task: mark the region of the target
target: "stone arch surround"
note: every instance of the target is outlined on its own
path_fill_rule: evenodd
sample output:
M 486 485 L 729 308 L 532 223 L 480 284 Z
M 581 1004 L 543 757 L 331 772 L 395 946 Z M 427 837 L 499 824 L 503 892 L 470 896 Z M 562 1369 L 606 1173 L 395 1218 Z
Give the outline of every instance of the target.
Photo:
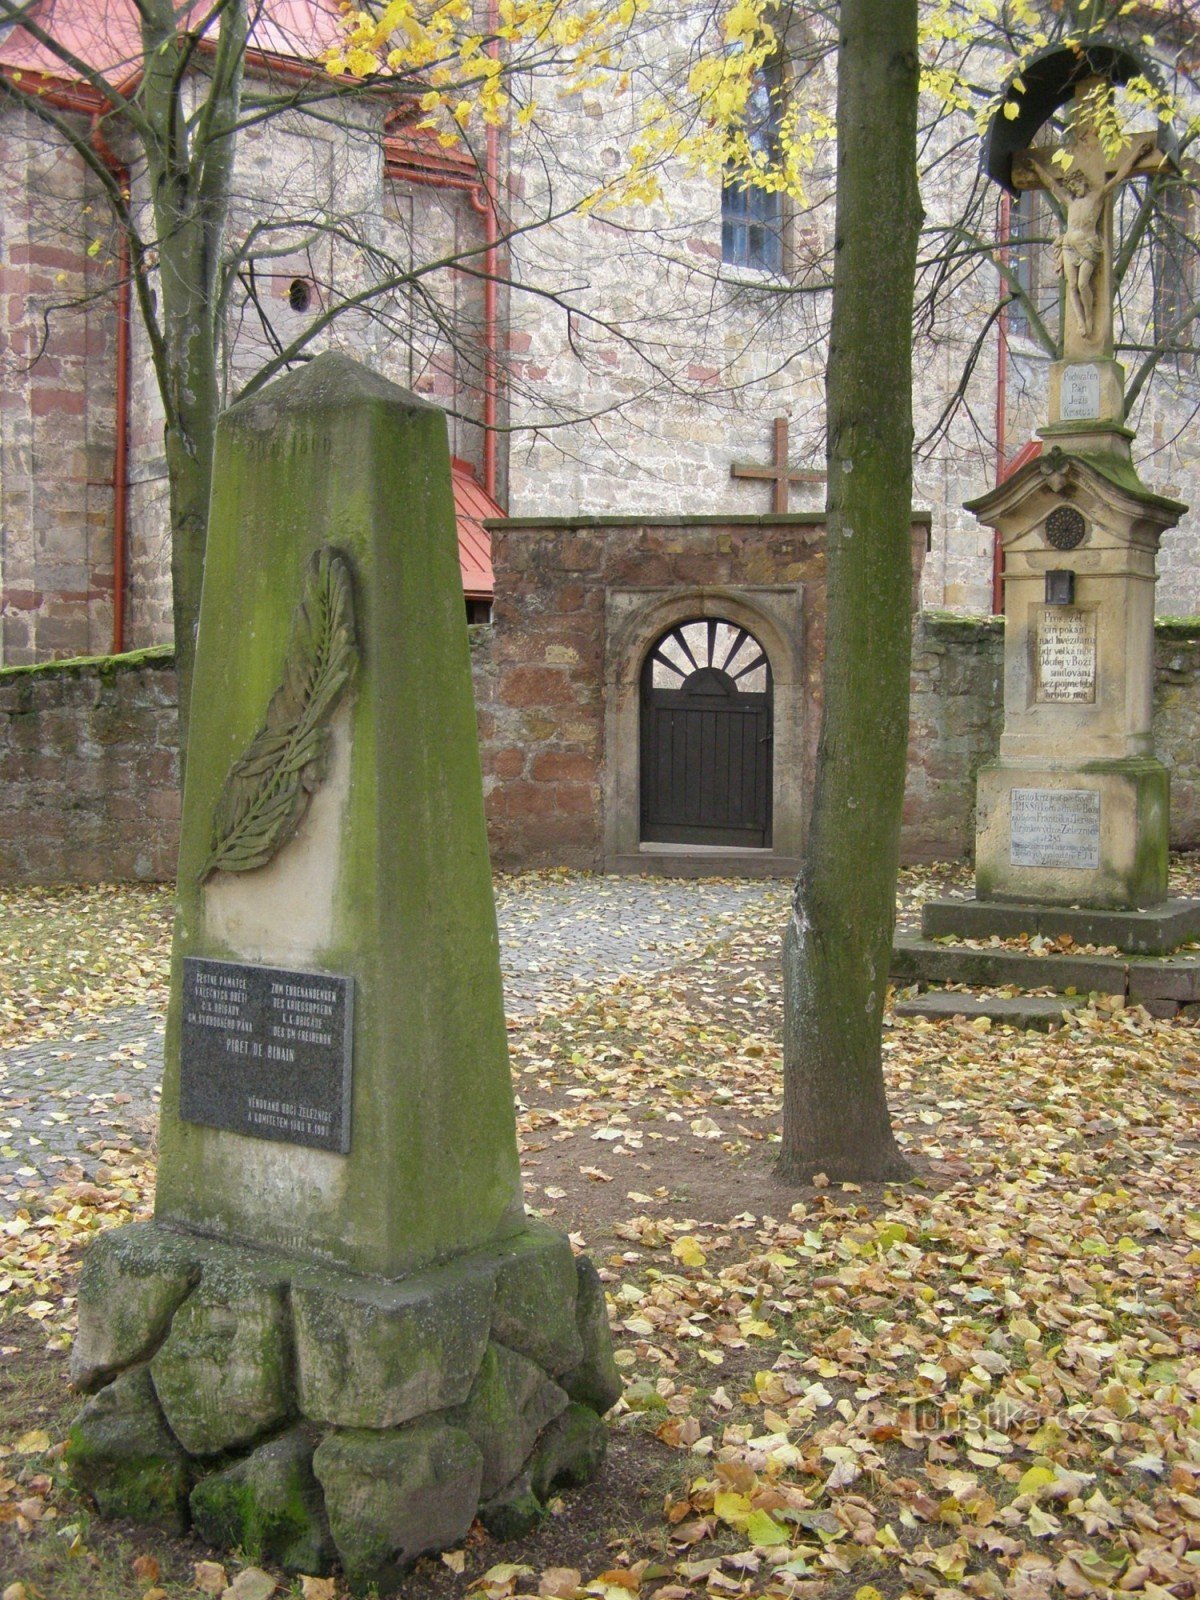
M 605 713 L 603 804 L 604 867 L 606 871 L 789 874 L 798 869 L 810 788 L 808 770 L 818 708 L 807 691 L 805 672 L 805 584 L 798 585 L 673 587 L 669 589 L 610 588 L 606 596 Z M 773 842 L 769 849 L 644 845 L 640 838 L 640 680 L 646 658 L 662 636 L 678 623 L 708 617 L 725 619 L 745 628 L 759 641 L 770 663 L 774 691 Z

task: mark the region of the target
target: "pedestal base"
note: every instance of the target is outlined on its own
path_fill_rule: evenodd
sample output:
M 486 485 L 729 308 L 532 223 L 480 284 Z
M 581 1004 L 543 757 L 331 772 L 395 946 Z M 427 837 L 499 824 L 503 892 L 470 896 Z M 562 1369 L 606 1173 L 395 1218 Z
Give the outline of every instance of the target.
M 1085 762 L 1076 767 L 999 763 L 980 769 L 977 794 L 976 887 L 977 898 L 1132 910 L 1157 905 L 1166 900 L 1169 823 L 1169 773 L 1154 757 Z
M 566 1236 L 536 1223 L 515 1236 L 404 1280 L 386 1281 L 194 1235 L 153 1221 L 101 1234 L 85 1260 L 79 1293 L 79 1330 L 70 1364 L 75 1385 L 93 1393 L 72 1428 L 66 1456 L 74 1477 L 106 1517 L 127 1517 L 180 1531 L 192 1523 L 207 1541 L 302 1573 L 323 1573 L 339 1558 L 353 1589 L 390 1584 L 419 1555 L 460 1541 L 477 1515 L 500 1538 L 529 1531 L 555 1487 L 587 1481 L 603 1459 L 606 1432 L 599 1418 L 620 1395 L 600 1278 L 587 1258 L 574 1259 Z

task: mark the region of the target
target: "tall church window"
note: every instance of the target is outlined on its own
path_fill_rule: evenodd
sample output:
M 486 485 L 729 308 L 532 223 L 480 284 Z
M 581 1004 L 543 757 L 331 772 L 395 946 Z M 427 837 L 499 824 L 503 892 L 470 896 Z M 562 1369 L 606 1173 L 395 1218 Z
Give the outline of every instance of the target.
M 777 273 L 783 269 L 784 202 L 782 194 L 747 184 L 731 170 L 722 185 L 722 259 L 726 264 Z M 772 162 L 778 158 L 783 93 L 783 57 L 775 56 L 756 71 L 747 106 L 745 131 L 752 150 Z

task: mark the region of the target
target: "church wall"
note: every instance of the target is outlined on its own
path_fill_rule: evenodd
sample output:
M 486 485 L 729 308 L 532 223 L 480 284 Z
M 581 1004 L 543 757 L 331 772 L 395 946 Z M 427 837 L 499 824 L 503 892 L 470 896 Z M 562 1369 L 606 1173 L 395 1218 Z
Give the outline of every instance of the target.
M 734 462 L 768 460 L 774 416 L 789 418 L 792 465 L 822 472 L 825 465 L 824 382 L 833 218 L 833 150 L 822 153 L 808 183 L 808 206 L 786 214 L 784 271 L 776 274 L 723 264 L 719 178 L 668 167 L 664 203 L 575 216 L 528 234 L 514 249 L 514 277 L 531 291 L 514 293 L 510 332 L 511 412 L 517 431 L 510 446 L 510 514 L 517 516 L 626 515 L 634 505 L 661 515 L 763 514 L 771 509 L 772 486 L 732 477 Z M 933 510 L 932 547 L 924 578 L 925 604 L 990 610 L 990 542 L 960 503 L 993 481 L 997 346 L 993 336 L 971 368 L 972 344 L 995 301 L 995 276 L 983 271 L 938 304 L 931 333 L 922 333 L 914 364 L 917 443 L 932 434 L 965 369 L 966 407 L 917 454 L 913 503 Z M 536 219 L 549 188 L 539 162 L 552 151 L 554 194 L 578 194 L 623 168 L 640 115 L 636 77 L 626 97 L 606 100 L 586 93 L 539 106 L 537 139 L 513 141 L 517 218 Z M 953 214 L 954 187 L 935 176 L 923 196 L 930 223 Z M 822 484 L 792 486 L 790 509 L 820 512 L 825 501 Z M 833 96 L 828 65 L 806 80 L 805 94 Z M 534 290 L 567 289 L 575 315 Z
M 0 661 L 19 664 L 52 655 L 101 652 L 110 646 L 112 611 L 112 476 L 114 433 L 114 242 L 105 228 L 95 180 L 60 138 L 18 107 L 0 106 Z
M 767 459 L 773 415 L 789 417 L 793 464 L 820 469 L 824 465 L 823 390 L 831 209 L 831 152 L 821 157 L 809 185 L 809 209 L 792 211 L 784 270 L 775 276 L 721 263 L 720 180 L 669 166 L 664 180 L 667 203 L 570 218 L 527 235 L 514 250 L 514 276 L 531 290 L 513 297 L 510 358 L 513 422 L 525 430 L 512 438 L 510 512 L 516 516 L 621 515 L 636 505 L 663 514 L 761 513 L 770 509 L 771 486 L 732 479 L 732 462 Z M 918 280 L 914 385 L 916 455 L 913 503 L 934 510 L 932 546 L 922 582 L 924 605 L 984 615 L 992 610 L 992 539 L 961 506 L 997 482 L 998 452 L 1013 456 L 1045 420 L 1044 361 L 1027 341 L 1013 340 L 1003 370 L 1000 325 L 987 326 L 1001 295 L 996 269 L 985 261 Z M 540 161 L 549 150 L 556 195 L 580 193 L 623 168 L 640 114 L 637 75 L 626 96 L 604 99 L 592 92 L 538 105 L 537 137 L 513 141 L 514 207 L 520 220 L 536 219 L 548 189 Z M 1149 487 L 1200 506 L 1200 433 L 1193 420 L 1200 379 L 1163 370 L 1137 407 L 1137 456 Z M 946 122 L 923 142 L 924 254 L 934 251 L 937 227 L 959 220 L 979 172 L 969 146 L 955 143 L 963 129 Z M 1200 611 L 1200 523 L 1190 517 L 1164 542 L 1160 610 L 1174 615 Z M 996 226 L 1001 191 L 985 184 L 976 221 L 985 236 Z M 1145 267 L 1124 297 L 1132 331 L 1151 289 Z M 792 489 L 792 510 L 821 509 L 819 487 Z M 540 287 L 567 289 L 577 315 L 532 291 Z M 806 79 L 805 92 L 833 99 L 829 74 Z M 962 404 L 944 427 L 943 412 L 961 384 Z
M 115 438 L 115 295 L 101 293 L 115 281 L 116 239 L 94 181 L 70 149 L 22 109 L 4 105 L 0 116 L 0 665 L 108 651 L 112 635 L 113 450 Z M 380 102 L 345 106 L 337 122 L 284 116 L 245 131 L 240 139 L 225 250 L 236 248 L 252 226 L 269 228 L 265 243 L 278 254 L 230 292 L 222 359 L 225 401 L 231 400 L 279 344 L 286 345 L 341 298 L 368 282 L 364 252 L 310 224 L 314 216 L 355 229 L 380 252 L 380 272 L 417 268 L 416 289 L 382 295 L 375 310 L 339 316 L 310 347 L 343 349 L 448 409 L 452 451 L 477 466 L 481 461 L 482 288 L 478 278 L 446 268 L 421 275 L 422 264 L 479 249 L 484 224 L 466 192 L 385 180 Z M 162 409 L 146 336 L 135 306 L 131 326 L 125 643 L 132 649 L 167 643 L 172 637 L 169 509 Z M 61 302 L 45 351 L 31 367 L 47 307 Z M 287 296 L 298 279 L 312 290 L 308 309 L 294 310 Z M 135 176 L 134 199 L 151 234 L 146 188 Z M 259 305 L 273 330 L 264 331 Z

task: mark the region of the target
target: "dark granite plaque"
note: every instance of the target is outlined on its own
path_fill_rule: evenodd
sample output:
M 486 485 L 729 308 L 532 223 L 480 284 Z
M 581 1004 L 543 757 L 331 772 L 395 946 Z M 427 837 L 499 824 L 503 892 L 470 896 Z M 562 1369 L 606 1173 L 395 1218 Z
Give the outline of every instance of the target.
M 265 1139 L 346 1153 L 350 1146 L 350 1119 L 353 979 L 188 956 L 184 961 L 181 1045 L 181 1117 L 185 1120 Z

